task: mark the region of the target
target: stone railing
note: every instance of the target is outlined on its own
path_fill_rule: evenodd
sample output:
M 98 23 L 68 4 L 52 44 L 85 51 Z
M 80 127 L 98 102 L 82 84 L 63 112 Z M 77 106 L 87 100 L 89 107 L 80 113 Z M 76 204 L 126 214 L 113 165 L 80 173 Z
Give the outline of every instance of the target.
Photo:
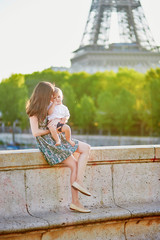
M 69 205 L 71 201 L 71 197 L 69 185 L 69 169 L 63 164 L 56 165 L 52 168 L 47 164 L 42 155 L 37 149 L 31 150 L 0 151 L 0 239 L 34 239 L 38 240 L 63 239 L 98 239 L 139 240 L 160 239 L 160 145 L 145 146 L 98 147 L 92 147 L 89 161 L 86 169 L 85 184 L 92 195 L 90 198 L 80 194 L 81 201 L 84 205 L 92 210 L 89 214 L 76 213 L 69 210 Z

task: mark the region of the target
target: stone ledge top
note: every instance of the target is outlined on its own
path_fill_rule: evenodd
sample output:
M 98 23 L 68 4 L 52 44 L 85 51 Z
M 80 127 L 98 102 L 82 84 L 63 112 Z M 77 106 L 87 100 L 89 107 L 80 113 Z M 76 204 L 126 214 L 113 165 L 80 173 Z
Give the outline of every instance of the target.
M 0 218 L 0 234 L 6 234 L 12 232 L 12 234 L 18 232 L 23 232 L 39 230 L 51 229 L 61 227 L 72 226 L 77 225 L 94 223 L 98 223 L 106 221 L 111 221 L 128 220 L 134 218 L 142 218 L 149 217 L 153 218 L 160 215 L 160 202 L 155 202 L 153 203 L 148 203 L 138 204 L 123 206 L 111 206 L 113 207 L 105 206 L 96 206 L 93 208 L 91 208 L 91 213 L 87 214 L 76 213 L 71 211 L 66 207 L 62 209 L 57 209 L 53 212 L 39 213 L 35 212 L 30 215 L 20 216 L 16 216 L 13 218 Z
M 99 164 L 105 164 L 128 163 L 156 162 L 160 162 L 160 145 L 133 145 L 131 146 L 116 146 L 96 147 L 92 147 L 90 157 L 88 164 L 90 165 Z M 22 150 L 4 150 L 0 151 L 0 171 L 5 170 L 25 169 L 32 168 L 46 167 L 50 167 L 44 158 L 41 152 L 37 149 L 26 149 Z M 56 165 L 56 167 L 63 166 L 60 164 Z

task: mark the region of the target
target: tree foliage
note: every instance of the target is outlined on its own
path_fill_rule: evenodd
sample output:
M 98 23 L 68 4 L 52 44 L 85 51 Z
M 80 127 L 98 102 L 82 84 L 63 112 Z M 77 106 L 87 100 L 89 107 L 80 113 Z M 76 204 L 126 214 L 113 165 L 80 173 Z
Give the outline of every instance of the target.
M 22 127 L 26 124 L 27 120 L 25 110 L 25 105 L 27 98 L 27 89 L 24 83 L 24 76 L 20 74 L 13 74 L 15 75 L 11 75 L 11 77 L 2 81 L 0 85 L 0 110 L 2 114 L 2 119 L 7 125 L 11 125 L 13 127 L 16 120 L 20 121 Z M 12 131 L 14 133 L 14 127 Z M 13 134 L 13 137 L 14 139 L 14 135 Z
M 79 125 L 83 128 L 85 132 L 90 132 L 91 128 L 92 129 L 95 119 L 94 121 L 95 117 L 95 106 L 93 101 L 92 98 L 86 95 L 83 95 L 83 96 L 80 101 L 80 112 L 78 113 L 79 117 Z
M 98 72 L 93 74 L 89 74 L 85 72 L 74 73 L 55 71 L 51 69 L 47 69 L 41 72 L 35 72 L 31 74 L 21 75 L 23 74 L 13 74 L 10 78 L 3 80 L 0 84 L 0 110 L 2 113 L 2 120 L 11 124 L 17 119 L 21 121 L 22 125 L 27 127 L 27 118 L 25 112 L 26 95 L 29 98 L 36 84 L 41 81 L 49 81 L 62 89 L 64 96 L 64 104 L 67 105 L 70 111 L 71 115 L 69 122 L 73 129 L 86 132 L 95 133 L 100 130 L 106 133 L 109 132 L 113 134 L 129 134 L 144 135 L 152 134 L 156 135 L 160 134 L 160 68 L 152 69 L 148 70 L 145 74 L 139 73 L 132 69 L 120 68 L 118 72 L 116 73 L 112 71 Z

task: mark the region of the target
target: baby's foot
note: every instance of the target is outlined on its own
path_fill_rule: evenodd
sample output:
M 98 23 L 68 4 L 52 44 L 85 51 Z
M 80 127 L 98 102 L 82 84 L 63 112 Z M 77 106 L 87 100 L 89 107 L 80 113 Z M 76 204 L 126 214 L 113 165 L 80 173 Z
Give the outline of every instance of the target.
M 70 143 L 72 147 L 75 146 L 75 142 L 71 140 L 67 141 Z
M 61 145 L 61 141 L 57 141 L 55 145 L 56 146 L 57 146 Z

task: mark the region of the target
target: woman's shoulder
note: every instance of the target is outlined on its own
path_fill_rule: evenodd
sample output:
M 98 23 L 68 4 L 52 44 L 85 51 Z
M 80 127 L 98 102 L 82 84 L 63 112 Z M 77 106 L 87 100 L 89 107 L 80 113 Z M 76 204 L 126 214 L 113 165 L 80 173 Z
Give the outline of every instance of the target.
M 29 117 L 30 121 L 30 122 L 35 123 L 37 123 L 39 125 L 46 125 L 47 121 L 47 117 L 43 120 L 38 120 L 37 116 L 33 115 L 35 116 L 31 116 Z

